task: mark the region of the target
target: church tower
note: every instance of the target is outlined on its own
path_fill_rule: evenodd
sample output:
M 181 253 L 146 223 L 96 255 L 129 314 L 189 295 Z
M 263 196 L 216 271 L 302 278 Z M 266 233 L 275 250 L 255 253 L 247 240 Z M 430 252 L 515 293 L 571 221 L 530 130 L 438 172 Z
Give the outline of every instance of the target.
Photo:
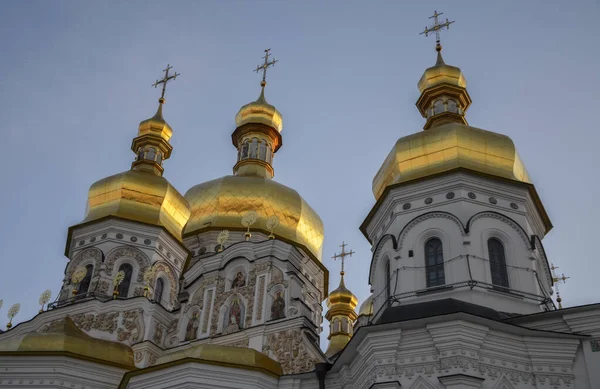
M 344 279 L 345 272 L 344 267 L 345 257 L 353 255 L 354 251 L 345 252 L 346 243 L 339 246 L 343 249 L 340 254 L 334 254 L 333 259 L 341 259 L 340 283 L 338 287 L 330 293 L 327 302 L 328 311 L 325 316 L 329 323 L 330 329 L 328 338 L 329 345 L 325 353 L 330 358 L 341 351 L 347 344 L 350 340 L 353 334 L 353 324 L 358 317 L 355 311 L 358 303 L 357 297 L 345 286 Z
M 552 227 L 548 216 L 511 139 L 505 135 L 469 126 L 465 115 L 471 103 L 465 77 L 460 69 L 445 63 L 438 33 L 450 25 L 451 21 L 440 23 L 436 12 L 434 27 L 425 29 L 424 34 L 436 33 L 436 64 L 425 71 L 418 83 L 420 94 L 416 104 L 425 121 L 423 131 L 399 138 L 373 179 L 373 191 L 377 202 L 360 228 L 373 247 L 369 281 L 373 291 L 373 312 L 375 319 L 390 306 L 453 299 L 484 306 L 503 312 L 525 314 L 554 309 L 551 298 L 552 279 L 541 240 Z

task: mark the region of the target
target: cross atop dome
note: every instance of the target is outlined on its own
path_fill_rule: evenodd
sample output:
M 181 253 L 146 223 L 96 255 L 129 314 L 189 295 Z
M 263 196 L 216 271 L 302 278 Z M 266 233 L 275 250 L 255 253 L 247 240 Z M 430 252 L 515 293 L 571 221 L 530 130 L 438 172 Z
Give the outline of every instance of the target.
M 162 89 L 161 96 L 159 100 L 159 101 L 162 105 L 165 101 L 164 95 L 165 97 L 166 87 L 168 82 L 176 79 L 176 77 L 180 75 L 179 73 L 175 72 L 171 75 L 169 75 L 169 71 L 173 68 L 169 63 L 166 68 L 163 70 L 165 73 L 164 77 L 161 79 L 156 81 L 152 86 L 156 88 L 157 87 L 161 84 L 162 84 Z
M 254 71 L 257 73 L 262 70 L 263 72 L 262 80 L 260 85 L 263 89 L 267 85 L 266 80 L 266 73 L 268 68 L 275 65 L 275 63 L 279 61 L 274 58 L 269 62 L 270 52 L 271 48 L 264 50 L 265 54 L 263 58 L 265 62 L 261 65 L 257 65 L 256 69 Z
M 438 13 L 435 10 L 434 13 L 429 19 L 434 19 L 434 23 L 430 26 L 425 28 L 420 34 L 421 35 L 425 34 L 426 38 L 431 33 L 435 33 L 436 37 L 436 51 L 440 52 L 442 48 L 440 42 L 440 31 L 444 29 L 444 28 L 449 29 L 450 24 L 454 23 L 456 21 L 450 21 L 446 18 L 445 22 L 439 23 L 438 17 L 444 13 Z
M 345 274 L 344 269 L 345 257 L 348 256 L 352 256 L 355 252 L 351 250 L 348 252 L 345 251 L 345 247 L 347 246 L 343 240 L 342 245 L 338 246 L 342 248 L 341 253 L 337 254 L 334 254 L 332 257 L 333 260 L 341 260 L 341 270 L 340 274 L 343 276 Z

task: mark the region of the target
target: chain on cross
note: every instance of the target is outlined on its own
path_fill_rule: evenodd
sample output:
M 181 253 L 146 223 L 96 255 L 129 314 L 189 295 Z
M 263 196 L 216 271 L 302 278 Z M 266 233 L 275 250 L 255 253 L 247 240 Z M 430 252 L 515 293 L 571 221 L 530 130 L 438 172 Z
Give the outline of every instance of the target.
M 438 17 L 444 13 L 438 13 L 435 10 L 433 16 L 429 17 L 429 19 L 434 19 L 434 23 L 430 26 L 425 28 L 420 34 L 421 35 L 429 36 L 430 33 L 435 33 L 436 37 L 436 50 L 441 50 L 440 37 L 440 31 L 444 29 L 444 28 L 449 29 L 450 24 L 454 23 L 454 21 L 450 21 L 446 18 L 445 22 L 439 23 Z
M 266 86 L 266 74 L 267 70 L 270 66 L 274 66 L 276 62 L 278 62 L 279 61 L 274 58 L 269 63 L 270 51 L 272 49 L 266 49 L 265 51 L 264 49 L 265 55 L 263 58 L 265 62 L 261 65 L 257 65 L 256 69 L 254 71 L 257 73 L 262 70 L 263 74 L 261 84 L 262 89 Z
M 344 242 L 338 247 L 342 247 L 341 253 L 337 254 L 335 254 L 332 257 L 333 260 L 341 260 L 341 273 L 340 273 L 343 277 L 344 273 L 344 269 L 345 257 L 350 256 L 355 253 L 355 252 L 351 250 L 348 252 L 345 251 L 345 247 L 348 245 Z
M 562 309 L 562 298 L 560 297 L 559 286 L 560 283 L 565 283 L 567 279 L 571 278 L 570 277 L 566 277 L 563 272 L 559 277 L 558 274 L 554 271 L 560 267 L 555 266 L 552 263 L 551 267 L 552 275 L 552 280 L 555 285 L 554 287 L 556 291 L 557 296 L 556 301 L 558 302 L 559 308 L 560 309 Z
M 169 75 L 169 72 L 173 67 L 168 64 L 166 68 L 167 69 L 162 70 L 165 72 L 163 79 L 157 80 L 156 81 L 152 86 L 157 87 L 161 84 L 162 84 L 162 90 L 161 97 L 159 101 L 163 104 L 165 100 L 164 95 L 165 97 L 166 87 L 168 82 L 176 79 L 176 77 L 180 75 L 179 73 L 175 72 L 171 75 Z

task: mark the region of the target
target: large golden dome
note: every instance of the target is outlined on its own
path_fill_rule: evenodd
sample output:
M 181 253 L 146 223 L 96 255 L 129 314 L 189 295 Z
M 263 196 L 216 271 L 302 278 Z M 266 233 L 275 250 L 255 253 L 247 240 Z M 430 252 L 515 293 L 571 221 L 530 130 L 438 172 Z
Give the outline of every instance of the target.
M 181 240 L 182 231 L 190 215 L 189 205 L 185 199 L 165 178 L 143 170 L 129 170 L 100 180 L 93 184 L 89 190 L 86 216 L 84 222 L 96 220 L 106 216 L 115 216 L 144 223 L 165 227 L 174 237 Z
M 243 229 L 241 222 L 242 215 L 250 211 L 257 211 L 259 218 L 251 228 L 268 232 L 267 219 L 272 216 L 277 216 L 280 224 L 274 229 L 274 233 L 277 237 L 306 247 L 312 255 L 321 261 L 322 247 L 324 236 L 323 223 L 318 215 L 302 198 L 296 191 L 266 177 L 256 176 L 235 175 L 227 176 L 197 185 L 188 190 L 185 196 L 191 207 L 191 215 L 183 234 L 196 233 L 203 230 L 214 229 Z
M 458 168 L 463 168 L 489 175 L 530 183 L 530 178 L 521 160 L 511 139 L 507 136 L 469 126 L 459 123 L 446 123 L 421 132 L 400 138 L 396 143 L 380 168 L 374 179 L 372 189 L 377 200 L 382 194 L 387 186 L 429 176 Z

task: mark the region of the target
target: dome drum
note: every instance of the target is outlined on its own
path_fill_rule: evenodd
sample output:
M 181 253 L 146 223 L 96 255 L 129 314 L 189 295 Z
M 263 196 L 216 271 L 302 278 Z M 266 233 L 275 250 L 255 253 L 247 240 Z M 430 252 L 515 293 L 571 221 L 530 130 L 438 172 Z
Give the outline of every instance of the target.
M 423 117 L 427 119 L 424 128 L 426 130 L 434 126 L 449 122 L 456 122 L 467 125 L 465 114 L 472 102 L 472 101 L 466 89 L 447 84 L 439 84 L 425 90 L 421 95 L 416 103 L 417 108 Z
M 282 137 L 280 132 L 275 130 L 273 127 L 259 123 L 247 123 L 237 127 L 235 131 L 232 134 L 232 142 L 235 147 L 239 149 L 241 143 L 245 140 L 252 137 L 254 135 L 268 140 L 271 145 L 273 153 L 277 152 L 282 145 Z

